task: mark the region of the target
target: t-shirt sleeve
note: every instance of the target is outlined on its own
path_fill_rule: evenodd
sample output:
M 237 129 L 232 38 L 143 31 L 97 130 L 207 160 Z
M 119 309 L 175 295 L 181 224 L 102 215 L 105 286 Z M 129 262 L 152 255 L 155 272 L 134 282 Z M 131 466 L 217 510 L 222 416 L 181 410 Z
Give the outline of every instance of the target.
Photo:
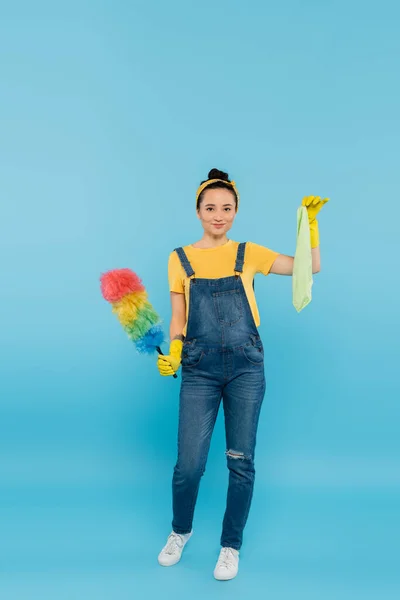
M 255 273 L 261 273 L 265 275 L 268 275 L 274 262 L 280 253 L 274 251 L 264 246 L 251 242 L 249 244 L 250 256 L 249 258 L 254 267 Z
M 169 256 L 168 265 L 168 272 L 169 290 L 175 292 L 184 293 L 184 289 L 183 282 L 184 272 L 181 263 L 177 254 L 174 250 Z

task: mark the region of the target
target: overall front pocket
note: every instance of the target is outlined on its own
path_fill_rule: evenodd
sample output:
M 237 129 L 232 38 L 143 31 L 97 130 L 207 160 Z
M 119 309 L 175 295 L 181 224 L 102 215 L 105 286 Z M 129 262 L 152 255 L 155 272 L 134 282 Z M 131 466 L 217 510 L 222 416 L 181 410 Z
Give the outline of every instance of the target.
M 196 344 L 189 342 L 183 344 L 181 362 L 181 367 L 193 367 L 199 364 L 201 360 L 204 355 L 204 351 L 199 347 Z
M 249 362 L 253 364 L 257 364 L 261 365 L 264 361 L 264 350 L 262 341 L 263 340 L 259 339 L 254 342 L 249 342 L 243 346 L 243 353 L 246 358 Z
M 243 307 L 240 289 L 212 293 L 219 322 L 230 325 L 237 323 L 243 317 Z

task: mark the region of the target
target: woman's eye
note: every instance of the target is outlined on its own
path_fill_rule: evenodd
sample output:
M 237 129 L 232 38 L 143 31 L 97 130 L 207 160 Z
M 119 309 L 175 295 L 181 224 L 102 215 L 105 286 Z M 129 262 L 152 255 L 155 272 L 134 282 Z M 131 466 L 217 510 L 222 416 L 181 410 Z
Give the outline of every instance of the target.
M 211 207 L 206 207 L 208 208 L 205 210 L 209 211 L 214 209 Z M 226 207 L 225 210 L 231 211 L 231 208 L 230 207 Z

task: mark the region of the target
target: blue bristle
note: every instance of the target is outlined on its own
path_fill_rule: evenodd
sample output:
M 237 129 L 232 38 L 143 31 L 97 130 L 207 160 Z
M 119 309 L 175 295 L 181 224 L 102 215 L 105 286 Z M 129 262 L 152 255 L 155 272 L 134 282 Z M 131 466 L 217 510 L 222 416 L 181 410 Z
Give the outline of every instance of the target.
M 144 336 L 137 340 L 135 344 L 137 351 L 141 354 L 153 354 L 156 350 L 156 346 L 160 346 L 164 341 L 164 334 L 161 322 L 159 322 L 151 327 Z

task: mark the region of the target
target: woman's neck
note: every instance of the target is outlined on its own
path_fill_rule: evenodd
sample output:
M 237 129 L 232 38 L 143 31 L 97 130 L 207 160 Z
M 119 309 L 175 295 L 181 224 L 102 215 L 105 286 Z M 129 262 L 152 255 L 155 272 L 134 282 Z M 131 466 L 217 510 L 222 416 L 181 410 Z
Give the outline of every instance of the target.
M 214 238 L 211 236 L 207 236 L 205 237 L 204 237 L 200 240 L 192 245 L 192 247 L 197 248 L 205 249 L 212 248 L 218 248 L 216 247 L 222 246 L 229 242 L 229 239 L 225 236 L 222 238 Z

